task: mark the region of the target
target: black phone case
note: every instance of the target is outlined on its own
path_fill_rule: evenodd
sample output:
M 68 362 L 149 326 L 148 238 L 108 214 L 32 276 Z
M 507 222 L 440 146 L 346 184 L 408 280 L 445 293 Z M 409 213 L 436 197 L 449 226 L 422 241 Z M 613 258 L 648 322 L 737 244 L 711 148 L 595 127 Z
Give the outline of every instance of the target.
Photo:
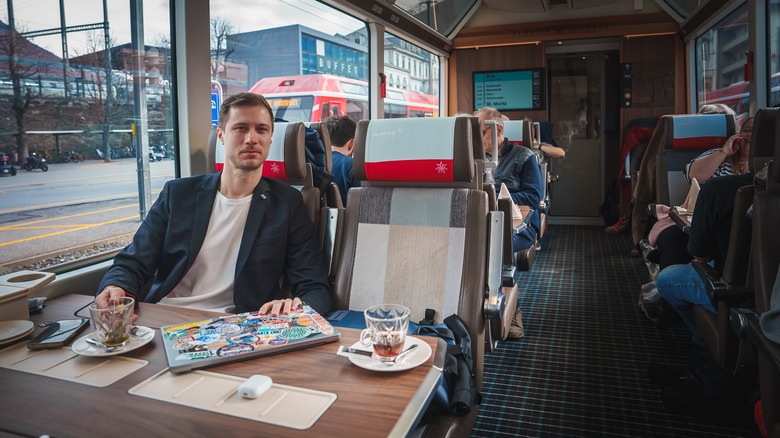
M 82 323 L 77 328 L 73 329 L 68 337 L 61 341 L 57 342 L 40 342 L 53 336 L 60 328 L 52 325 L 37 335 L 27 344 L 28 349 L 35 350 L 57 348 L 67 345 L 81 332 L 89 325 L 89 319 L 82 319 Z

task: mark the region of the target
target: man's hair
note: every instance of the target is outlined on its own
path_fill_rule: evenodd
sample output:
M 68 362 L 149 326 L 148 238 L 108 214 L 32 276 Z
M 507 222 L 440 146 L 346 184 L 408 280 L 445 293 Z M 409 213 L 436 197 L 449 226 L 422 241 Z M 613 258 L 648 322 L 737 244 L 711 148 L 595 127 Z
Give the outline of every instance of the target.
M 338 147 L 342 147 L 350 140 L 354 138 L 356 127 L 356 123 L 347 116 L 342 116 L 340 117 L 335 117 L 328 119 L 325 123 L 329 133 L 332 146 Z
M 482 113 L 486 115 L 486 119 L 495 121 L 497 125 L 502 126 L 504 121 L 503 116 L 497 109 L 490 107 L 483 107 L 475 112 L 473 115 L 478 116 Z
M 263 96 L 255 93 L 245 92 L 241 92 L 228 96 L 223 102 L 220 108 L 218 122 L 219 127 L 224 130 L 231 107 L 261 106 L 265 108 L 269 113 L 271 120 L 274 121 L 274 114 L 269 103 L 267 101 Z M 273 132 L 273 122 L 271 125 L 271 129 Z

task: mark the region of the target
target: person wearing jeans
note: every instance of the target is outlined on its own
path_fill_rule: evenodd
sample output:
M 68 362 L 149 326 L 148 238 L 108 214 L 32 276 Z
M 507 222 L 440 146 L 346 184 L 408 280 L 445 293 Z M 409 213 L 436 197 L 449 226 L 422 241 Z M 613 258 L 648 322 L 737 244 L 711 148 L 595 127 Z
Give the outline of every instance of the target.
M 702 185 L 695 207 L 695 215 L 691 222 L 690 236 L 688 244 L 688 251 L 695 259 L 712 262 L 715 269 L 719 272 L 723 272 L 731 230 L 732 215 L 736 193 L 739 188 L 752 183 L 752 173 L 741 175 L 731 175 L 712 178 Z M 662 270 L 657 277 L 656 286 L 662 297 L 679 313 L 687 327 L 697 341 L 702 341 L 693 318 L 693 306 L 698 305 L 713 313 L 718 314 L 710 300 L 704 282 L 694 270 L 692 263 L 669 266 Z

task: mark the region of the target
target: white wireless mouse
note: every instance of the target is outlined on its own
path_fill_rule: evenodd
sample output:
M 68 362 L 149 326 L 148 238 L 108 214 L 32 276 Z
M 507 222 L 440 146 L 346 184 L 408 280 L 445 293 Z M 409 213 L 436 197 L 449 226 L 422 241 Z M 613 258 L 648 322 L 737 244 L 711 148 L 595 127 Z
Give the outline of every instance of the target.
M 238 393 L 245 398 L 254 399 L 260 396 L 268 390 L 272 385 L 272 379 L 267 376 L 258 374 L 250 377 L 238 387 Z

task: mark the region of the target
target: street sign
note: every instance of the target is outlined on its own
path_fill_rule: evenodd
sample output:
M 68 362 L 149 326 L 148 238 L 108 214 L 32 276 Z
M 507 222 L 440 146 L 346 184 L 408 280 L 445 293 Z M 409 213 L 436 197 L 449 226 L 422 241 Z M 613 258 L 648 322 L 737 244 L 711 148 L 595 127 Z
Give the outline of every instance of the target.
M 212 126 L 217 126 L 218 122 L 219 109 L 221 105 L 221 98 L 220 94 L 218 90 L 212 89 L 211 92 L 212 117 Z

